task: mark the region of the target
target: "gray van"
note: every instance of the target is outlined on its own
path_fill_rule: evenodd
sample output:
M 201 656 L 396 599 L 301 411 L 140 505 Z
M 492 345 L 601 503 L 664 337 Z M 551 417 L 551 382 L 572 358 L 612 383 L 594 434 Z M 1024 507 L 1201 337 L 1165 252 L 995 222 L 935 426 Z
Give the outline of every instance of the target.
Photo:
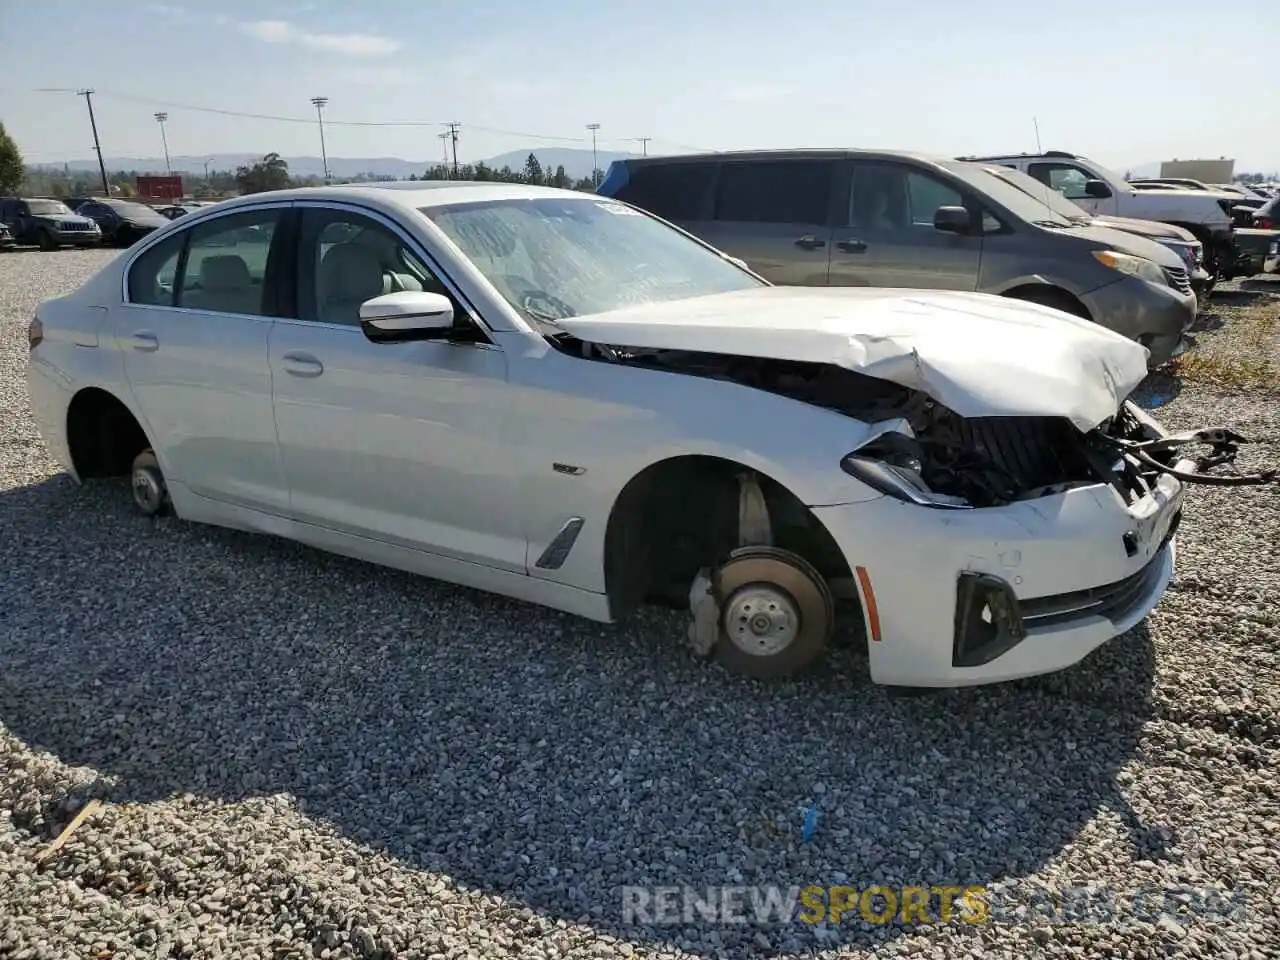
M 834 285 L 967 290 L 1003 295 L 1040 303 L 1092 320 L 1146 345 L 1153 367 L 1179 353 L 1197 307 L 1184 262 L 1160 244 L 1128 233 L 1074 222 L 977 164 L 905 152 L 834 150 L 787 150 L 638 158 L 613 162 L 597 192 L 654 213 L 746 263 L 771 282 L 783 285 Z

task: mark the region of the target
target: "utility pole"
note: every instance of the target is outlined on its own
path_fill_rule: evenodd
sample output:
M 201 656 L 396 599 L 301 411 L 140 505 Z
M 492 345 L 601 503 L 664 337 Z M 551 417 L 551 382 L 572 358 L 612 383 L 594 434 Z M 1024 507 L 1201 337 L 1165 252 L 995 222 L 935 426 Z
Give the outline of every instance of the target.
M 459 122 L 450 122 L 448 125 L 448 134 L 452 142 L 453 164 L 453 176 L 456 180 L 458 176 L 458 166 L 457 147 L 459 130 L 461 125 Z
M 598 174 L 597 143 L 597 132 L 600 128 L 601 124 L 597 122 L 587 124 L 587 129 L 591 130 L 592 142 L 593 165 L 592 178 L 593 187 L 599 187 Z
M 96 125 L 91 98 L 94 92 L 91 88 L 78 91 L 78 95 L 85 97 L 88 110 L 100 172 L 104 196 L 110 198 L 110 190 Z
M 443 164 L 446 176 L 448 179 L 449 153 L 449 142 L 451 138 L 451 133 L 447 130 L 437 135 L 442 142 Z
M 647 143 L 653 138 L 649 137 L 640 137 L 638 139 L 642 146 L 642 156 L 647 156 Z
M 211 159 L 207 159 L 203 161 L 204 171 L 204 175 L 207 182 L 209 175 L 209 166 L 211 162 Z
M 167 112 L 158 112 L 154 114 L 155 120 L 159 123 L 162 136 L 162 142 L 164 149 L 164 153 L 167 173 L 171 176 L 172 172 L 169 154 L 167 146 L 167 138 L 165 130 L 165 124 L 168 118 Z
M 318 120 L 322 158 L 322 163 L 324 174 L 324 180 L 327 185 L 330 181 L 330 174 L 327 162 L 327 154 L 325 144 L 322 108 L 329 102 L 327 97 L 318 96 L 311 98 L 310 102 L 315 106 Z

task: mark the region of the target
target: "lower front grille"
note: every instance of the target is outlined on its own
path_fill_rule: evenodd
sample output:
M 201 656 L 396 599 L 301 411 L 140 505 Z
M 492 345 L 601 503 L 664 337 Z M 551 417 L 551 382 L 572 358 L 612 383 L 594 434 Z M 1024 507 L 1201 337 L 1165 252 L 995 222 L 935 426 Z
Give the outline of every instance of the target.
M 1179 268 L 1165 268 L 1164 271 L 1170 285 L 1185 295 L 1192 292 L 1191 284 L 1188 273 L 1185 269 Z
M 1093 616 L 1100 616 L 1112 621 L 1121 619 L 1132 610 L 1149 591 L 1161 572 L 1165 552 L 1168 548 L 1167 542 L 1147 565 L 1128 577 L 1110 584 L 1062 594 L 1019 600 L 1023 622 L 1029 630 Z

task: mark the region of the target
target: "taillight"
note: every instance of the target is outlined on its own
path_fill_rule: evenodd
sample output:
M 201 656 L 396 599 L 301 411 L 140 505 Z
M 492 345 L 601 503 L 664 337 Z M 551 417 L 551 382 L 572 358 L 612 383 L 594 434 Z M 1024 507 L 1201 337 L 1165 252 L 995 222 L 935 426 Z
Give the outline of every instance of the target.
M 1253 227 L 1261 229 L 1280 229 L 1280 222 L 1272 218 L 1266 217 L 1259 218 L 1255 215 L 1253 222 Z
M 43 339 L 43 327 L 40 319 L 37 317 L 30 322 L 28 334 L 29 338 L 29 348 L 33 349 L 39 345 Z

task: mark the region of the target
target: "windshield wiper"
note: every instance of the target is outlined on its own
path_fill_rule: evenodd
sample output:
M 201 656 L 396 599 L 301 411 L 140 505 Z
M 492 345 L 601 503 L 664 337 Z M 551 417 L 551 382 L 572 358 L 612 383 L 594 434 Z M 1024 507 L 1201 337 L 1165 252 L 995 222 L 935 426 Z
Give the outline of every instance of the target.
M 1040 219 L 1031 221 L 1033 224 L 1050 228 L 1062 229 L 1070 226 L 1070 224 L 1058 221 Z

